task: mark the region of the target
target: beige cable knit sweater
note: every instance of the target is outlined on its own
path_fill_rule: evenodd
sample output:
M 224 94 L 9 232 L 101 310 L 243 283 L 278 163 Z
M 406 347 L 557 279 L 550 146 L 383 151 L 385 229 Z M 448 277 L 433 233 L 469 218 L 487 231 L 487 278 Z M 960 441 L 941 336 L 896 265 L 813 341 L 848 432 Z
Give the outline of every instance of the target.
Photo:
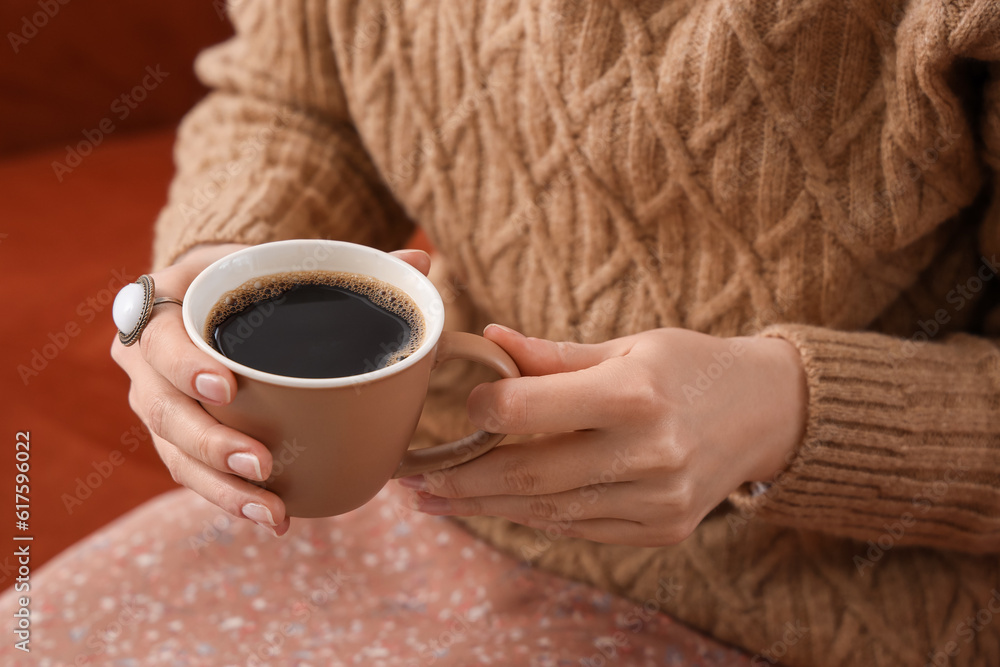
M 154 264 L 162 266 L 196 243 L 326 236 L 393 249 L 419 224 L 447 260 L 452 325 L 472 328 L 494 320 L 549 339 L 603 340 L 655 327 L 681 326 L 721 336 L 758 333 L 787 338 L 800 349 L 809 382 L 808 431 L 789 469 L 764 492 L 738 491 L 682 545 L 639 549 L 548 537 L 494 518 L 467 522 L 479 535 L 539 565 L 658 606 L 692 625 L 759 654 L 755 665 L 1000 665 L 1000 348 L 1000 313 L 989 308 L 1000 292 L 1000 212 L 991 195 L 1000 169 L 1000 10 L 995 0 L 679 0 L 674 2 L 370 0 L 242 0 L 231 10 L 239 36 L 202 56 L 197 72 L 215 90 L 186 118 L 176 150 L 178 173 L 157 228 Z M 434 387 L 420 437 L 443 438 L 463 429 L 464 396 L 476 375 L 451 372 Z M 689 383 L 710 398 L 709 370 Z M 664 596 L 661 582 L 672 580 L 680 589 Z

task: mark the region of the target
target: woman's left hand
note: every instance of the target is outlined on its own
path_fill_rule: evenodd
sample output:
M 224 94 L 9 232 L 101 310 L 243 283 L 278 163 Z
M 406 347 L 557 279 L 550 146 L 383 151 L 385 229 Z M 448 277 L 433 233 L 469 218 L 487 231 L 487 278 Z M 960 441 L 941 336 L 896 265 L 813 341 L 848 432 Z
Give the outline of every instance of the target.
M 685 539 L 714 507 L 745 481 L 769 481 L 789 463 L 802 437 L 808 394 L 799 352 L 781 338 L 753 337 L 724 339 L 681 329 L 658 329 L 598 344 L 557 343 L 525 336 L 506 328 L 490 324 L 484 335 L 506 349 L 525 376 L 479 385 L 468 398 L 471 421 L 484 430 L 509 434 L 541 434 L 527 442 L 504 445 L 473 461 L 448 470 L 399 480 L 403 486 L 416 490 L 414 508 L 429 514 L 497 516 L 550 532 L 608 543 L 648 546 L 670 545 Z

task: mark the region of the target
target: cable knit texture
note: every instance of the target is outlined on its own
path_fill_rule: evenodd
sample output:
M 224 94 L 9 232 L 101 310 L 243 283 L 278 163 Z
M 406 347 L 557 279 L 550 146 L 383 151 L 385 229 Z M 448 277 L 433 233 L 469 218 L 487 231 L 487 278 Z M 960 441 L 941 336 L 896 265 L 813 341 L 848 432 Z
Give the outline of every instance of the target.
M 725 0 L 657 2 L 388 0 L 235 3 L 236 38 L 202 55 L 197 72 L 215 91 L 186 118 L 177 146 L 178 175 L 159 223 L 154 262 L 161 267 L 197 243 L 324 236 L 395 248 L 417 222 L 448 261 L 440 281 L 452 309 L 450 326 L 472 329 L 494 320 L 539 337 L 592 342 L 668 325 L 724 336 L 754 334 L 783 337 L 800 349 L 809 383 L 808 431 L 788 469 L 763 492 L 740 489 L 679 546 L 646 550 L 555 538 L 495 518 L 468 520 L 470 530 L 528 561 L 642 601 L 655 595 L 658 578 L 671 575 L 684 584 L 666 611 L 725 640 L 791 665 L 1000 665 L 1000 620 L 982 621 L 1000 595 L 1000 357 L 996 303 L 1000 250 L 1000 210 L 990 198 L 1000 163 L 1000 15 L 994 0 Z M 423 443 L 464 431 L 464 397 L 479 375 L 451 370 L 436 378 L 418 437 Z M 788 623 L 808 628 L 788 641 Z

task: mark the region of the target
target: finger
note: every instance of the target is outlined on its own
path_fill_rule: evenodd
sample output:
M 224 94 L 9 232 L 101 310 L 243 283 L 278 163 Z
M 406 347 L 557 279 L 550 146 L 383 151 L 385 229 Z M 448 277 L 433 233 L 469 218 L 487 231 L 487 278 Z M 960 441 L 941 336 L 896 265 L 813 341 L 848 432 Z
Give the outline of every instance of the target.
M 418 270 L 426 276 L 430 270 L 431 264 L 431 259 L 428 253 L 422 250 L 416 249 L 405 249 L 394 251 L 390 254 L 406 262 Z
M 284 502 L 273 493 L 232 475 L 219 472 L 192 458 L 168 441 L 155 434 L 152 438 L 155 447 L 176 482 L 188 488 L 224 510 L 237 517 L 247 518 L 274 531 L 278 536 L 287 532 L 290 523 L 286 516 Z
M 398 480 L 405 487 L 447 498 L 465 498 L 502 495 L 534 496 L 569 491 L 587 486 L 634 480 L 639 477 L 633 466 L 633 454 L 629 446 L 609 446 L 606 434 L 594 432 L 560 434 L 534 439 L 531 443 L 503 445 L 461 466 Z
M 602 427 L 618 422 L 622 413 L 619 399 L 624 395 L 614 387 L 615 375 L 605 375 L 610 369 L 605 362 L 628 353 L 630 343 L 628 339 L 619 339 L 598 344 L 581 344 L 526 337 L 515 331 L 492 323 L 484 330 L 484 336 L 502 346 L 514 360 L 525 377 L 480 385 L 471 392 L 468 402 L 470 421 L 487 431 L 514 434 L 550 433 Z
M 548 541 L 554 542 L 562 538 L 581 538 L 595 542 L 640 547 L 652 547 L 679 543 L 684 537 L 672 541 L 647 525 L 629 520 L 606 518 L 596 519 L 585 519 L 569 523 L 544 521 L 531 521 L 523 524 L 540 531 Z
M 129 399 L 135 412 L 153 433 L 171 443 L 187 455 L 221 472 L 231 473 L 258 481 L 266 479 L 271 472 L 272 457 L 265 446 L 249 436 L 218 422 L 199 405 L 179 391 L 147 365 L 139 363 L 130 372 L 132 383 Z
M 517 364 L 522 374 L 536 376 L 580 370 L 594 366 L 614 356 L 622 356 L 627 353 L 630 346 L 629 339 L 618 339 L 597 344 L 584 344 L 569 342 L 555 342 L 543 339 L 527 337 L 520 333 L 497 324 L 489 324 L 484 331 L 484 336 L 502 347 Z
M 197 348 L 190 339 L 183 325 L 180 307 L 174 304 L 162 304 L 155 307 L 148 323 L 142 333 L 137 346 L 126 348 L 116 339 L 112 347 L 112 355 L 116 362 L 130 374 L 140 364 L 151 366 L 157 373 L 168 380 L 172 385 L 192 398 L 216 405 L 228 404 L 236 392 L 236 381 L 231 371 Z
M 470 422 L 489 432 L 526 435 L 605 428 L 633 422 L 655 397 L 643 394 L 643 385 L 636 380 L 632 366 L 622 358 L 614 357 L 594 366 L 578 370 L 547 375 L 502 379 L 475 387 L 466 402 Z
M 494 516 L 525 524 L 532 521 L 544 521 L 564 523 L 597 518 L 611 518 L 635 521 L 656 516 L 655 507 L 643 499 L 636 482 L 621 482 L 591 485 L 560 493 L 530 496 L 513 495 L 464 498 L 444 498 L 419 491 L 414 498 L 414 509 L 432 515 L 470 516 Z

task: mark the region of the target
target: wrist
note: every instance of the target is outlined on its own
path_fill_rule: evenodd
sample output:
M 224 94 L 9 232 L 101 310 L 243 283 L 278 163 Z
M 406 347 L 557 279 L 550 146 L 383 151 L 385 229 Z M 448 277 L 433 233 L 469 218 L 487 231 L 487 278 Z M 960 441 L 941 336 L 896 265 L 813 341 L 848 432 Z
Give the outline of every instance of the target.
M 746 482 L 769 482 L 790 464 L 804 437 L 808 406 L 808 388 L 803 363 L 798 349 L 791 342 L 779 337 L 755 337 L 748 340 L 759 361 L 759 391 L 765 402 L 761 407 L 762 417 L 766 420 L 764 431 L 766 435 L 759 444 L 757 461 Z

